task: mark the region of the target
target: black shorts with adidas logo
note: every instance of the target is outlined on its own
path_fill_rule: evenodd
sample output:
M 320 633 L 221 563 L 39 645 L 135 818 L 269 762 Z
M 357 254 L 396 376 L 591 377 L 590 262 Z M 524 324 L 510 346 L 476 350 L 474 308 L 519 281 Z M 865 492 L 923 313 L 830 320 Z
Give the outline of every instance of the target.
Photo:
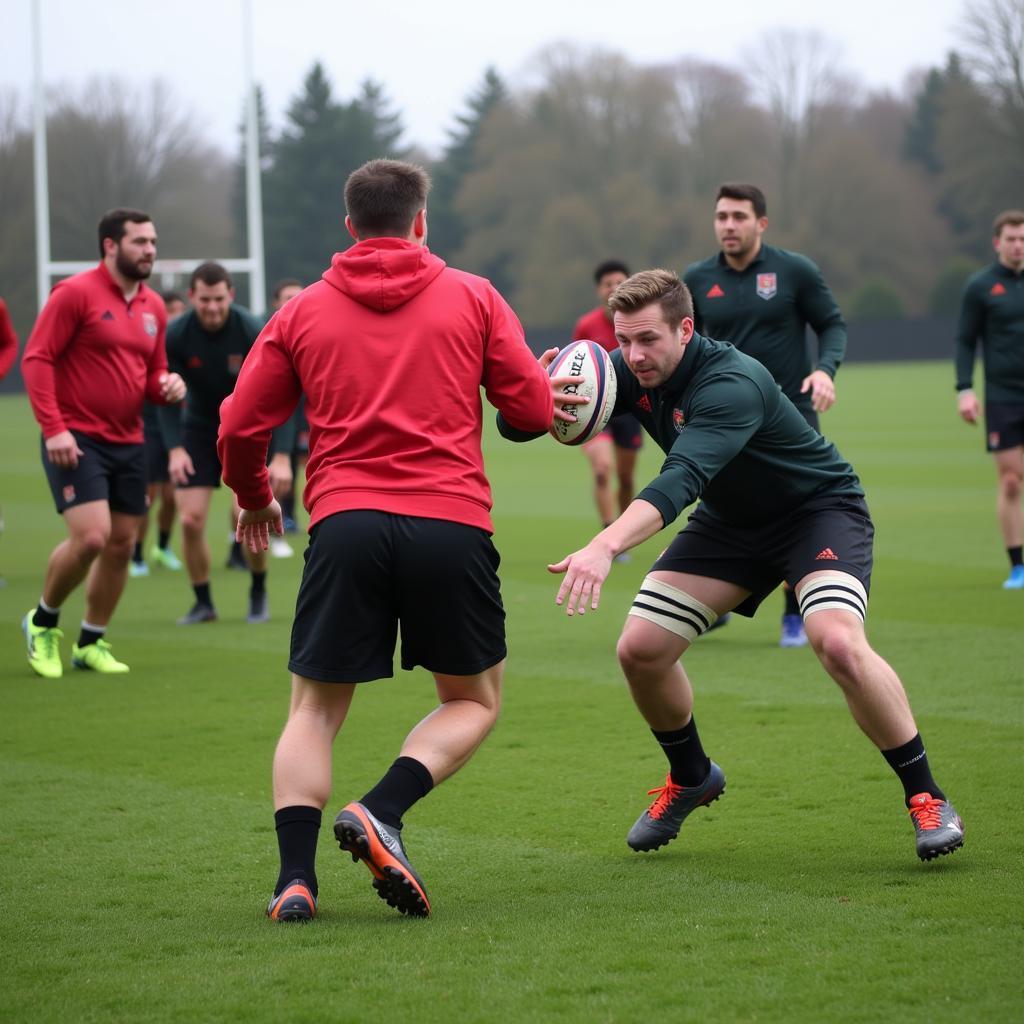
M 757 527 L 729 525 L 698 506 L 683 529 L 653 566 L 652 571 L 679 572 L 730 582 L 752 592 L 734 611 L 751 618 L 764 599 L 784 581 L 794 585 L 811 572 L 833 570 L 855 576 L 870 592 L 874 527 L 865 500 L 851 495 L 814 498 L 798 508 L 783 521 Z

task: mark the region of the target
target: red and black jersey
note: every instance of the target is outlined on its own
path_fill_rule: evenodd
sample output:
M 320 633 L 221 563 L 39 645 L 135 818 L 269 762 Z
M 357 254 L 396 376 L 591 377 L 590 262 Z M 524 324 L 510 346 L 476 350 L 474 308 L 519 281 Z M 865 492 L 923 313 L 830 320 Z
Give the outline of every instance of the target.
M 572 337 L 572 341 L 583 340 L 590 340 L 601 344 L 609 353 L 617 350 L 619 345 L 615 337 L 613 321 L 608 317 L 606 308 L 601 306 L 580 317 L 575 326 Z
M 103 263 L 92 269 L 56 283 L 32 330 L 22 360 L 22 376 L 37 420 L 46 439 L 71 428 L 110 443 L 141 443 L 143 439 L 142 408 L 144 398 L 163 405 L 160 378 L 167 371 L 165 348 L 166 311 L 160 296 L 142 283 L 129 302 Z
M 18 340 L 12 324 L 5 301 L 0 298 L 0 381 L 4 378 L 14 364 L 17 354 Z

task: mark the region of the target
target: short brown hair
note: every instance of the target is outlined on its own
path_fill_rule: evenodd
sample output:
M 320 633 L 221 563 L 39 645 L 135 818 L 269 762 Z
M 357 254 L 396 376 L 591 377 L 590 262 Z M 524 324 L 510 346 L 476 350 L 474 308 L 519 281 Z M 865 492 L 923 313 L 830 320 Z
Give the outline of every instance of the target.
M 105 256 L 103 244 L 105 239 L 109 238 L 119 244 L 126 231 L 125 224 L 129 222 L 139 224 L 152 222 L 152 218 L 146 213 L 139 210 L 127 208 L 115 208 L 105 213 L 100 220 L 98 227 L 98 239 L 99 251 L 101 258 Z
M 998 238 L 1006 226 L 1018 226 L 1024 223 L 1024 210 L 1014 209 L 1010 209 L 1002 212 L 995 218 L 993 225 L 993 237 Z
M 428 173 L 420 166 L 406 162 L 387 159 L 375 159 L 366 163 L 350 174 L 346 182 L 344 195 L 347 213 L 359 237 L 404 237 L 409 233 L 416 214 L 424 208 L 431 183 Z
M 742 183 L 725 183 L 720 185 L 716 199 L 716 203 L 722 198 L 729 198 L 741 201 L 748 201 L 752 203 L 755 217 L 759 218 L 767 216 L 766 197 L 761 189 L 755 185 Z
M 295 278 L 284 278 L 275 283 L 272 293 L 272 297 L 275 301 L 279 299 L 283 291 L 287 288 L 294 287 L 303 288 L 302 282 Z
M 229 272 L 221 264 L 214 262 L 205 262 L 196 267 L 191 274 L 189 286 L 190 290 L 194 290 L 196 283 L 200 282 L 209 287 L 224 282 L 230 291 L 233 286 L 233 281 Z
M 693 318 L 694 312 L 690 291 L 674 271 L 657 268 L 640 272 L 630 277 L 616 288 L 608 300 L 608 304 L 612 311 L 627 313 L 635 312 L 655 302 L 660 304 L 664 319 L 671 328 L 677 328 L 684 318 Z

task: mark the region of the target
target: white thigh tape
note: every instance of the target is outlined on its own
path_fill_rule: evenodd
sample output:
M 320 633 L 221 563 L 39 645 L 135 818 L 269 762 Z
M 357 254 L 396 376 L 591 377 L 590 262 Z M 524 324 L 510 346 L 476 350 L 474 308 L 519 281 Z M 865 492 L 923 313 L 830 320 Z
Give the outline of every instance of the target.
M 800 611 L 804 618 L 815 612 L 823 610 L 844 610 L 857 615 L 863 622 L 866 618 L 867 594 L 863 585 L 856 577 L 843 573 L 831 573 L 814 579 L 803 588 L 798 599 Z
M 646 619 L 665 629 L 678 635 L 691 643 L 710 628 L 719 617 L 714 611 L 684 592 L 648 575 L 644 581 L 628 614 Z

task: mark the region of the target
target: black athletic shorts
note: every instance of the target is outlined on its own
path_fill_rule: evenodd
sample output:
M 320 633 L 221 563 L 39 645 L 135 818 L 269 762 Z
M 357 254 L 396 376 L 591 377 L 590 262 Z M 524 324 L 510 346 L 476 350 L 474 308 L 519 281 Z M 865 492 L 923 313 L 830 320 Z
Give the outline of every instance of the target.
M 144 445 L 145 455 L 146 478 L 147 484 L 155 484 L 164 483 L 169 480 L 168 465 L 168 452 L 159 429 L 151 430 L 146 424 Z
M 987 450 L 991 452 L 1007 450 L 1024 445 L 1024 402 L 986 402 L 985 407 Z
M 191 458 L 195 473 L 188 478 L 188 483 L 184 485 L 176 484 L 178 488 L 204 487 L 219 488 L 221 483 L 222 466 L 217 453 L 217 428 L 185 422 L 182 427 L 182 443 Z
M 399 515 L 373 510 L 356 510 L 333 514 L 312 527 L 292 629 L 289 668 L 294 673 L 323 682 L 363 682 L 392 676 L 397 632 L 401 625 L 401 665 L 407 670 L 419 665 L 436 674 L 477 675 L 506 657 L 504 615 L 497 573 L 499 557 L 487 533 L 478 528 L 442 520 Z
M 833 570 L 853 575 L 870 591 L 874 528 L 864 499 L 855 497 L 832 496 L 813 499 L 778 523 L 760 527 L 739 527 L 722 523 L 698 507 L 685 526 L 651 570 L 679 572 L 730 582 L 752 592 L 734 611 L 751 618 L 760 603 L 784 581 L 794 585 L 812 571 Z
M 41 453 L 44 470 L 59 514 L 71 507 L 98 500 L 107 500 L 111 511 L 131 515 L 144 515 L 146 508 L 145 457 L 143 444 L 117 444 L 90 437 L 76 430 L 71 430 L 82 452 L 76 469 L 59 468 L 47 458 L 45 439 L 41 439 Z

